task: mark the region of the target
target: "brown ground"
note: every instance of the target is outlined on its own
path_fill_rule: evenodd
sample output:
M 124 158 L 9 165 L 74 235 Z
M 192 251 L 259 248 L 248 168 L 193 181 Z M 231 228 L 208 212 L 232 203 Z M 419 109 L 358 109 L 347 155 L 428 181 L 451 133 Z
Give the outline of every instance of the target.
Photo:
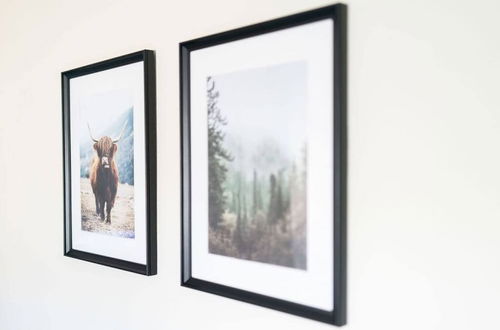
M 95 200 L 90 183 L 89 179 L 85 178 L 80 178 L 81 196 L 81 204 L 82 226 L 82 230 L 116 236 L 131 238 L 135 238 L 134 219 L 134 186 L 123 184 L 119 184 L 115 204 L 111 212 L 111 223 L 106 223 L 95 213 Z

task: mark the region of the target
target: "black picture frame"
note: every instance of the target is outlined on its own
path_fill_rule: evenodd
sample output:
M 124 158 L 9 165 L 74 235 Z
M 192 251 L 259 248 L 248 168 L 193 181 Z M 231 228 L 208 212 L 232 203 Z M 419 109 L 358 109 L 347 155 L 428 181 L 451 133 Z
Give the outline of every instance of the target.
M 157 274 L 157 228 L 156 173 L 157 168 L 156 159 L 156 82 L 155 53 L 151 50 L 144 50 L 118 57 L 70 70 L 61 73 L 62 83 L 63 156 L 64 176 L 64 256 L 70 257 L 124 270 L 149 276 Z M 70 79 L 142 61 L 144 65 L 144 108 L 145 150 L 146 203 L 146 264 L 141 264 L 78 250 L 72 248 L 71 193 L 71 155 L 70 112 Z
M 181 152 L 182 192 L 181 209 L 182 213 L 181 272 L 181 285 L 187 287 L 254 304 L 338 326 L 346 324 L 346 240 L 347 158 L 347 6 L 342 3 L 325 7 L 229 31 L 180 43 L 179 47 L 180 55 Z M 327 311 L 215 283 L 193 277 L 191 273 L 191 159 L 190 96 L 190 52 L 204 48 L 314 22 L 327 18 L 334 19 L 334 56 L 333 60 L 334 76 L 333 103 L 334 129 L 333 139 L 334 151 L 333 185 L 334 195 L 334 235 L 334 259 L 333 264 L 334 310 Z

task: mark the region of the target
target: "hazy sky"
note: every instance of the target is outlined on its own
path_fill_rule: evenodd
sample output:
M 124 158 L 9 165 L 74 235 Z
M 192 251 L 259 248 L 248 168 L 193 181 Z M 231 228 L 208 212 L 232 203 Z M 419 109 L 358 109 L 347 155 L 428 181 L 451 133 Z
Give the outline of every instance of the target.
M 228 124 L 223 128 L 226 133 L 226 148 L 234 148 L 234 143 L 240 145 L 248 158 L 261 143 L 273 141 L 278 144 L 283 155 L 291 160 L 300 156 L 301 149 L 306 140 L 306 91 L 306 62 L 294 62 L 284 64 L 231 73 L 212 77 L 220 94 L 218 105 Z M 234 154 L 235 150 L 229 150 Z
M 80 117 L 81 119 L 79 123 L 82 141 L 88 134 L 87 121 L 92 129 L 93 136 L 98 139 L 100 138 L 100 134 L 116 121 L 119 117 L 133 106 L 133 100 L 132 93 L 125 89 L 121 89 L 99 94 L 95 94 L 88 97 L 82 98 L 76 103 L 79 107 Z M 115 134 L 119 135 L 120 131 Z

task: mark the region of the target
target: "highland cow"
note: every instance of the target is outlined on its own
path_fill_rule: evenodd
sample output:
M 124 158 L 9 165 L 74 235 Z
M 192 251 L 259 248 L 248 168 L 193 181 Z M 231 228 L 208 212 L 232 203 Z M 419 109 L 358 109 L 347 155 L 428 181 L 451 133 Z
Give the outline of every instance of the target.
M 94 143 L 93 147 L 96 153 L 91 162 L 89 170 L 89 175 L 90 181 L 95 198 L 96 210 L 97 215 L 103 220 L 106 219 L 106 223 L 111 223 L 111 210 L 114 205 L 117 193 L 119 178 L 119 172 L 114 159 L 118 148 L 117 144 L 120 140 L 125 129 L 126 122 L 119 136 L 116 140 L 106 136 L 96 139 L 92 136 L 90 125 L 88 126 L 90 137 Z

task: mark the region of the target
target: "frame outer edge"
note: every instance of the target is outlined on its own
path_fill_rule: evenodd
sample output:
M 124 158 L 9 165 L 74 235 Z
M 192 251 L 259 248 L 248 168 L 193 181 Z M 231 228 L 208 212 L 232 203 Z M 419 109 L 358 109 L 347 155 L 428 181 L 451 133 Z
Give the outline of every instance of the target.
M 335 265 L 337 271 L 334 270 L 334 301 L 333 324 L 341 326 L 346 324 L 347 303 L 347 225 L 346 221 L 347 217 L 347 6 L 343 4 L 339 4 L 335 12 L 334 49 L 335 85 L 334 89 L 336 118 L 338 121 L 335 126 L 337 130 L 335 137 L 339 142 L 334 144 L 337 149 L 335 154 L 338 158 L 337 169 L 337 176 L 338 184 L 335 188 L 338 195 L 336 197 L 338 209 L 335 220 L 335 248 L 334 252 L 335 256 Z
M 146 250 L 147 248 L 146 264 L 140 264 L 124 260 L 72 249 L 71 216 L 71 172 L 70 119 L 70 79 L 81 76 L 138 62 L 144 61 L 145 117 L 144 124 L 147 125 L 153 121 L 151 133 L 147 130 L 146 141 L 150 142 L 150 135 L 154 137 L 154 150 L 156 146 L 156 90 L 148 88 L 151 78 L 147 73 L 152 73 L 152 82 L 155 88 L 155 74 L 154 52 L 150 50 L 143 50 L 76 68 L 61 73 L 62 101 L 63 145 L 64 207 L 64 256 L 98 264 L 143 275 L 156 275 L 156 260 L 153 269 L 150 261 L 156 258 L 156 218 L 150 219 L 150 212 L 154 211 L 156 217 L 156 176 L 154 181 L 150 180 L 149 166 L 153 165 L 156 172 L 156 163 L 148 162 L 150 155 L 156 162 L 156 155 L 147 152 L 150 146 L 146 146 L 146 187 L 147 198 L 146 223 L 147 228 L 146 233 L 147 237 Z M 154 187 L 153 203 L 155 210 L 150 209 L 151 198 L 149 198 L 150 189 Z M 152 228 L 155 236 L 153 241 L 150 236 Z M 148 54 L 153 56 L 153 61 L 149 61 Z M 154 243 L 154 251 L 149 251 Z M 150 221 L 154 222 L 151 229 L 150 225 Z M 149 66 L 145 67 L 147 62 Z
M 190 72 L 189 68 L 190 64 L 190 52 L 184 44 L 180 44 L 179 51 L 180 60 L 181 96 L 180 133 L 181 131 L 181 210 L 181 256 L 182 260 L 181 275 L 181 285 L 185 285 L 191 278 L 191 214 L 190 209 L 191 205 L 190 190 L 191 183 L 190 178 L 190 106 L 189 98 L 190 96 Z
M 146 143 L 147 181 L 147 203 L 148 207 L 147 214 L 147 223 L 148 227 L 147 234 L 148 243 L 147 250 L 147 276 L 157 275 L 157 156 L 156 151 L 157 145 L 156 134 L 157 130 L 156 123 L 156 72 L 155 53 L 151 50 L 144 50 L 144 59 L 145 99 L 146 105 L 145 109 L 146 113 L 145 124 Z
M 179 44 L 180 83 L 181 177 L 181 285 L 190 288 L 261 306 L 338 326 L 346 325 L 346 321 L 347 245 L 347 225 L 346 221 L 347 209 L 347 87 L 347 7 L 344 3 L 332 5 L 295 14 L 183 42 Z M 334 66 L 334 103 L 332 111 L 336 120 L 334 124 L 334 154 L 337 159 L 334 164 L 334 202 L 338 209 L 334 213 L 334 246 L 334 276 L 333 280 L 334 290 L 334 310 L 328 311 L 318 310 L 306 305 L 300 305 L 284 300 L 210 282 L 192 277 L 191 268 L 190 232 L 191 228 L 190 210 L 191 206 L 190 195 L 190 109 L 189 98 L 190 72 L 189 53 L 192 51 L 254 36 L 313 22 L 325 18 L 334 19 L 334 52 L 333 56 Z
M 69 208 L 68 199 L 71 199 L 67 196 L 72 192 L 68 188 L 68 184 L 67 175 L 69 174 L 67 168 L 69 165 L 67 158 L 69 158 L 68 154 L 66 150 L 69 140 L 68 142 L 69 131 L 66 129 L 69 118 L 69 110 L 67 101 L 69 92 L 69 80 L 65 74 L 66 73 L 61 73 L 61 90 L 62 112 L 62 129 L 63 127 L 62 136 L 62 147 L 63 155 L 62 153 L 63 171 L 63 198 L 64 212 L 63 216 L 64 240 L 64 249 L 63 254 L 67 255 L 71 248 L 71 245 L 69 241 L 70 237 L 70 227 L 68 223 L 68 219 L 70 219 L 69 212 L 70 212 Z

